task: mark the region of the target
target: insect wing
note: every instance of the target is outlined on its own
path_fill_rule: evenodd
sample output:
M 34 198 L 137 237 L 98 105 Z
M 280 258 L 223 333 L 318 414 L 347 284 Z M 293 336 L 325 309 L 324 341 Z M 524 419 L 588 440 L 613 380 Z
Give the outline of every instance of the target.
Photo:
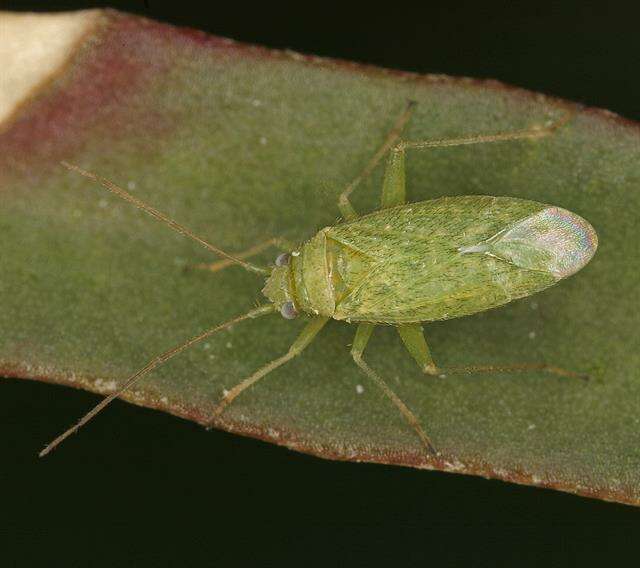
M 344 270 L 348 291 L 336 307 L 336 319 L 385 323 L 400 323 L 449 319 L 479 312 L 537 292 L 552 285 L 588 262 L 596 248 L 583 243 L 593 229 L 581 218 L 567 211 L 531 201 L 505 197 L 460 196 L 415 203 L 381 211 L 329 229 L 327 236 L 344 248 L 346 258 L 353 251 L 370 259 L 370 270 L 356 280 L 348 280 L 349 270 Z

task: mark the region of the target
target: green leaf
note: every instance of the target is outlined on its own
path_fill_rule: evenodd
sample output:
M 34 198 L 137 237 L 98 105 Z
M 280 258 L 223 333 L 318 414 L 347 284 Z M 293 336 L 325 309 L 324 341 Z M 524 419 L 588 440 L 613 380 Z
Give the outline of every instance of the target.
M 376 328 L 366 358 L 417 415 L 441 454 L 437 460 L 426 455 L 412 429 L 353 363 L 348 352 L 355 326 L 332 321 L 305 353 L 243 394 L 222 416 L 217 426 L 327 458 L 388 463 L 474 474 L 639 505 L 640 499 L 638 299 L 640 144 L 637 125 L 603 111 L 588 109 L 496 83 L 400 73 L 248 46 L 114 12 L 88 12 L 56 18 L 71 23 L 60 59 L 43 66 L 23 88 L 0 98 L 0 229 L 2 236 L 0 290 L 0 372 L 8 377 L 36 378 L 106 394 L 149 359 L 206 328 L 250 309 L 261 297 L 262 279 L 235 266 L 216 273 L 183 270 L 186 265 L 217 260 L 196 244 L 176 234 L 58 163 L 64 159 L 116 182 L 223 249 L 237 252 L 276 235 L 299 243 L 338 219 L 337 196 L 370 158 L 409 99 L 419 102 L 406 134 L 409 139 L 430 139 L 523 129 L 558 118 L 570 108 L 576 113 L 568 125 L 546 139 L 410 152 L 407 158 L 408 195 L 412 202 L 445 195 L 481 194 L 516 196 L 559 205 L 587 218 L 599 234 L 600 248 L 591 263 L 577 275 L 540 294 L 476 316 L 426 325 L 425 332 L 437 363 L 444 366 L 545 361 L 592 375 L 588 383 L 535 373 L 428 378 L 420 373 L 392 328 Z M 239 324 L 165 364 L 124 396 L 128 400 L 205 424 L 223 393 L 266 362 L 284 353 L 306 321 L 269 317 Z M 379 203 L 382 171 L 380 167 L 354 194 L 353 202 L 359 212 L 373 211 Z M 16 85 L 43 61 L 37 53 L 5 84 Z M 34 29 L 52 15 L 12 23 Z M 271 263 L 279 251 L 273 248 L 255 258 L 258 263 Z

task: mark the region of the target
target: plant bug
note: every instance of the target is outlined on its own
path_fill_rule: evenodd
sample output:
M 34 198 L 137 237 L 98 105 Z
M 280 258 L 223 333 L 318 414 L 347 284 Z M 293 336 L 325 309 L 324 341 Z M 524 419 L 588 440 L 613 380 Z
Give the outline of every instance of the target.
M 278 312 L 287 320 L 305 312 L 311 319 L 285 354 L 269 362 L 226 392 L 213 413 L 212 421 L 244 391 L 264 377 L 301 353 L 331 318 L 358 324 L 351 352 L 353 360 L 398 409 L 431 455 L 438 453 L 416 416 L 362 357 L 375 325 L 394 325 L 408 351 L 426 375 L 461 373 L 486 373 L 539 370 L 565 377 L 585 378 L 576 372 L 541 363 L 439 368 L 433 360 L 423 334 L 422 322 L 450 319 L 478 313 L 536 293 L 577 272 L 590 261 L 597 248 L 597 235 L 591 225 L 579 216 L 559 207 L 517 198 L 472 195 L 442 198 L 405 204 L 405 152 L 409 149 L 422 149 L 542 138 L 551 134 L 571 119 L 570 112 L 555 122 L 525 130 L 430 141 L 403 141 L 400 136 L 416 105 L 410 102 L 370 161 L 341 194 L 337 203 L 344 221 L 324 228 L 301 246 L 279 255 L 271 269 L 260 267 L 245 260 L 269 246 L 282 244 L 275 238 L 235 256 L 221 250 L 107 180 L 63 161 L 64 166 L 102 184 L 107 189 L 224 259 L 215 263 L 196 267 L 216 271 L 234 263 L 268 278 L 262 291 L 269 303 L 207 330 L 159 356 L 128 378 L 117 391 L 102 400 L 81 420 L 45 447 L 40 456 L 46 455 L 132 385 L 162 363 L 200 341 L 239 322 Z M 382 189 L 381 209 L 360 217 L 349 200 L 350 194 L 388 153 Z

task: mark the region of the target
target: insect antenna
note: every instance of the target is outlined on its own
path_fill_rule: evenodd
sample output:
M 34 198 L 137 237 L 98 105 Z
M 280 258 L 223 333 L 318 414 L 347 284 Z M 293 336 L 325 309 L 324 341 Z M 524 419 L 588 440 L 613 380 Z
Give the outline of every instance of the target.
M 157 367 L 169 360 L 186 349 L 216 333 L 246 319 L 252 319 L 275 312 L 275 307 L 272 303 L 251 310 L 243 315 L 238 316 L 207 330 L 179 345 L 154 358 L 128 378 L 121 387 L 98 403 L 73 426 L 52 441 L 39 453 L 39 457 L 44 457 L 71 435 L 75 433 L 113 401 L 134 384 Z
M 217 255 L 243 267 L 249 271 L 261 274 L 268 274 L 268 270 L 245 261 L 222 250 L 216 247 L 195 234 L 185 227 L 179 224 L 161 212 L 140 200 L 112 182 L 93 173 L 62 160 L 61 164 L 71 171 L 74 171 L 90 179 L 99 183 L 114 194 L 144 211 L 156 219 L 164 223 L 172 229 L 177 232 L 192 239 Z

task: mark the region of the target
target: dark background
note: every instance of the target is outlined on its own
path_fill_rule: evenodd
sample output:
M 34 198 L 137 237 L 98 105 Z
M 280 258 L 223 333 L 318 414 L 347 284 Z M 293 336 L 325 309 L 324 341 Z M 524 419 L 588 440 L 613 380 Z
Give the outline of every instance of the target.
M 463 476 L 374 465 L 323 461 L 260 442 L 202 428 L 164 414 L 117 403 L 80 436 L 45 461 L 34 457 L 45 441 L 95 404 L 95 395 L 27 381 L 1 381 L 0 386 L 0 561 L 3 565 L 126 566 L 256 565 L 397 566 L 564 566 L 617 565 L 636 557 L 640 510 L 559 493 Z M 640 61 L 639 10 L 616 2 L 599 2 L 596 10 L 587 2 L 422 2 L 419 8 L 405 2 L 361 5 L 300 2 L 286 6 L 274 2 L 146 2 L 0 2 L 2 9 L 47 11 L 109 6 L 252 43 L 408 70 L 494 78 L 534 90 L 605 108 L 636 120 L 640 118 Z

